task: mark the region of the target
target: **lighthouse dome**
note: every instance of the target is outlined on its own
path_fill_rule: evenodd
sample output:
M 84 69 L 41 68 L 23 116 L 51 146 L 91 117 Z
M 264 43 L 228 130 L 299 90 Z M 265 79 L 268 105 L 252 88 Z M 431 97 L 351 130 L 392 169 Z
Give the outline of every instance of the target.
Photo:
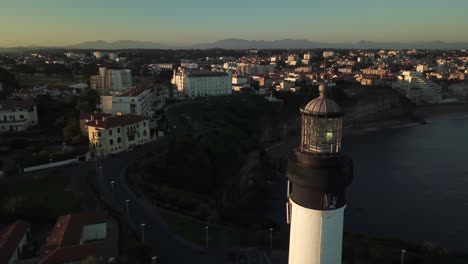
M 319 86 L 320 96 L 316 98 L 309 102 L 306 106 L 301 109 L 301 112 L 307 114 L 325 116 L 342 116 L 343 114 L 342 110 L 336 102 L 329 98 L 325 95 L 326 87 L 323 83 Z

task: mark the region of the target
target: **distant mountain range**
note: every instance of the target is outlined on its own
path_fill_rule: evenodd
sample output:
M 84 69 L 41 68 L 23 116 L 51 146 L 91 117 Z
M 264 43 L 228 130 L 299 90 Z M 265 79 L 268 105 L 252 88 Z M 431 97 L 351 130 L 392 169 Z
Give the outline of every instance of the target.
M 85 42 L 65 47 L 72 49 L 166 49 L 171 48 L 165 45 L 157 43 L 144 41 L 120 40 L 113 42 L 108 42 L 101 40 Z
M 68 49 L 107 49 L 111 50 L 116 49 L 212 49 L 216 48 L 227 49 L 313 49 L 317 48 L 370 49 L 468 49 L 468 42 L 454 42 L 452 43 L 439 41 L 423 42 L 410 42 L 406 43 L 396 42 L 382 42 L 362 41 L 354 43 L 336 43 L 318 42 L 302 39 L 284 39 L 271 41 L 257 40 L 248 40 L 231 38 L 209 43 L 205 43 L 185 46 L 179 45 L 168 45 L 159 43 L 143 41 L 121 40 L 113 42 L 107 42 L 102 40 L 86 42 L 68 46 L 58 47 L 39 47 L 35 46 L 29 47 L 21 47 L 21 49 L 55 48 Z M 6 50 L 6 48 L 0 48 L 0 50 Z

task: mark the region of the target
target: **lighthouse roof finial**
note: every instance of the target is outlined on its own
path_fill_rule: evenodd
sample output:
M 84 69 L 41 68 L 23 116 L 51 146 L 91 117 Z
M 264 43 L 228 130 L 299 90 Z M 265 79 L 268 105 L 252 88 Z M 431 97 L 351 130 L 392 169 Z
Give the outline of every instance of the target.
M 322 82 L 319 86 L 319 89 L 318 87 L 321 96 L 325 96 L 326 88 L 325 84 L 323 83 Z
M 326 96 L 326 84 L 322 82 L 319 87 L 320 96 L 309 102 L 305 107 L 301 108 L 301 112 L 307 114 L 317 115 L 322 116 L 342 116 L 343 112 L 336 102 Z

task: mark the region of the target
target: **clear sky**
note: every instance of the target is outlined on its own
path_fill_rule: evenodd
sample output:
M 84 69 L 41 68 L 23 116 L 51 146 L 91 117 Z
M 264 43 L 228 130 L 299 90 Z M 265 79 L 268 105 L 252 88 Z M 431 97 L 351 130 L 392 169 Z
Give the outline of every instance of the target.
M 468 41 L 468 0 L 226 0 L 0 0 L 0 47 L 27 45 L 62 45 L 73 44 L 85 41 L 104 40 L 108 41 L 123 40 L 151 41 L 167 44 L 189 44 L 214 41 L 227 38 L 240 38 L 254 40 L 272 40 L 286 38 L 297 38 L 328 42 L 354 42 L 362 40 L 377 41 L 396 41 L 401 42 L 441 40 L 449 42 Z

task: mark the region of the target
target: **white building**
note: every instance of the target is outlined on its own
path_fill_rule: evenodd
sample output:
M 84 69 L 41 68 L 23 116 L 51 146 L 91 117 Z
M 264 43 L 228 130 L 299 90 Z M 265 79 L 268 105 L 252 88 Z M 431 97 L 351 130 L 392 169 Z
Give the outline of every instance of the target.
M 181 67 L 187 69 L 198 69 L 198 64 L 190 60 L 181 60 Z
M 111 60 L 116 60 L 118 58 L 118 54 L 113 52 L 112 52 L 108 54 L 108 58 Z
M 135 88 L 124 93 L 117 95 L 107 95 L 101 96 L 101 108 L 102 112 L 109 114 L 115 115 L 119 113 L 124 114 L 133 114 L 146 116 L 151 117 L 153 113 L 152 108 L 153 104 L 155 101 L 155 94 L 153 89 Z
M 324 51 L 323 54 L 324 59 L 325 58 L 332 57 L 334 56 L 334 52 L 332 51 Z
M 425 65 L 421 64 L 416 67 L 416 71 L 422 73 L 428 71 L 429 67 L 428 69 L 428 65 Z
M 393 88 L 399 91 L 409 99 L 416 103 L 422 103 L 437 104 L 442 101 L 442 96 L 441 92 L 442 88 L 437 84 L 428 79 L 424 78 L 424 77 L 421 73 L 412 71 L 404 71 L 398 78 L 398 82 L 393 85 Z
M 2 100 L 0 103 L 0 132 L 15 131 L 23 131 L 29 128 L 38 124 L 37 108 L 33 101 L 23 100 L 25 101 L 13 100 Z
M 93 56 L 97 59 L 101 59 L 106 56 L 107 56 L 108 53 L 103 51 L 95 51 L 94 53 L 93 51 Z
M 132 81 L 131 70 L 127 69 L 123 69 L 121 70 L 106 70 L 105 81 L 111 91 L 124 91 L 132 87 Z
M 99 75 L 91 76 L 90 81 L 90 85 L 91 89 L 97 90 L 101 95 L 106 95 L 112 92 L 121 92 L 126 90 L 132 87 L 132 77 L 130 69 L 106 69 L 104 66 L 99 69 Z
M 90 144 L 90 151 L 99 156 L 106 156 L 124 151 L 137 145 L 141 145 L 150 142 L 150 137 L 149 120 L 147 117 L 130 114 L 125 115 L 120 115 L 109 117 L 103 117 L 100 119 L 95 119 L 85 124 L 88 128 L 88 136 Z
M 183 69 L 178 72 L 174 71 L 174 75 L 172 81 L 172 83 L 178 87 L 178 91 L 183 93 L 188 97 L 211 96 L 226 95 L 230 95 L 232 92 L 232 82 L 231 78 L 228 73 L 222 72 L 200 71 L 186 71 Z

